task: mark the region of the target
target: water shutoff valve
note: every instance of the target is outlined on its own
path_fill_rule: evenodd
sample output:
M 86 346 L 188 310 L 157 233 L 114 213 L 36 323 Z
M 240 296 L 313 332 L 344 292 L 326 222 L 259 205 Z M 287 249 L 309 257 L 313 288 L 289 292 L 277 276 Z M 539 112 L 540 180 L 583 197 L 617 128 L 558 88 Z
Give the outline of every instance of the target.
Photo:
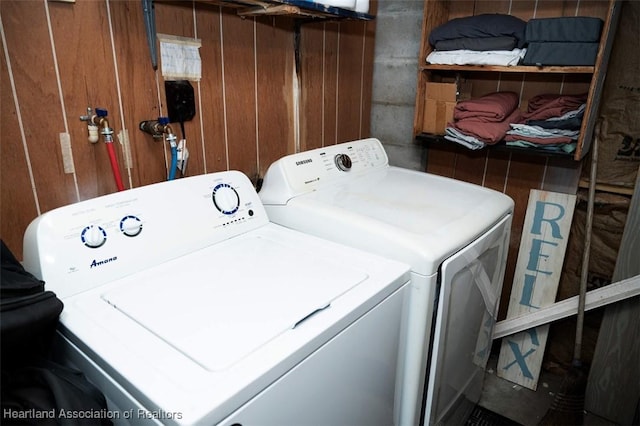
M 160 117 L 156 120 L 149 120 L 143 121 L 139 123 L 139 129 L 144 132 L 150 134 L 155 139 L 162 139 L 166 127 L 169 123 L 169 117 Z

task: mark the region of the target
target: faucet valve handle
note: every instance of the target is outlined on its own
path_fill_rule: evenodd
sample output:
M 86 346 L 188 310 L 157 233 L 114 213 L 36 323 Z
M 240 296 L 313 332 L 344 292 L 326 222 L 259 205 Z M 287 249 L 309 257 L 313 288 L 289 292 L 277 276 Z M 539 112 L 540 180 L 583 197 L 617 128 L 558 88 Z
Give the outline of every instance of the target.
M 101 117 L 107 117 L 108 113 L 108 112 L 106 109 L 102 108 L 96 108 L 95 110 L 96 116 Z

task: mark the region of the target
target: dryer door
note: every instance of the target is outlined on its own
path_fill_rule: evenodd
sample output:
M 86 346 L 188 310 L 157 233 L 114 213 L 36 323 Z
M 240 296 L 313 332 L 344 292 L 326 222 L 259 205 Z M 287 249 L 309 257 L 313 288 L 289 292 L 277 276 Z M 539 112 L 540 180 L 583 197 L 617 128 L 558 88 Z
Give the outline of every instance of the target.
M 441 266 L 439 297 L 426 399 L 424 424 L 462 424 L 480 398 L 486 364 L 490 353 L 493 329 L 496 319 L 504 276 L 511 223 L 511 214 L 472 243 L 445 261 Z

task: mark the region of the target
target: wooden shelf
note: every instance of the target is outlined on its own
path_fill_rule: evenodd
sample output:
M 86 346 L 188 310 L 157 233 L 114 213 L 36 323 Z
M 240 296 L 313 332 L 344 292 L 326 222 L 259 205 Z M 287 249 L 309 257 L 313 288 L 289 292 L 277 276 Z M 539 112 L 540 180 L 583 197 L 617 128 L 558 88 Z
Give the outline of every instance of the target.
M 313 2 L 300 0 L 194 0 L 198 3 L 216 5 L 222 7 L 237 9 L 237 15 L 244 17 L 267 16 L 286 16 L 300 19 L 301 23 L 319 20 L 361 20 L 366 21 L 375 19 L 375 16 Z M 181 4 L 191 7 L 192 1 L 176 0 L 141 0 L 147 39 L 152 65 L 155 71 L 158 65 L 156 45 L 156 38 L 157 34 L 155 23 L 154 2 L 161 1 L 167 3 Z
M 503 142 L 476 150 L 469 149 L 457 143 L 445 139 L 444 136 L 426 133 L 420 133 L 416 136 L 416 140 L 421 143 L 426 147 L 445 148 L 459 149 L 469 153 L 481 152 L 488 149 L 506 152 L 521 153 L 529 155 L 549 157 L 564 158 L 572 161 L 574 158 L 574 154 L 565 152 L 545 149 L 529 148 L 513 146 L 508 146 Z
M 376 17 L 370 14 L 355 12 L 356 11 L 326 5 L 309 1 L 297 0 L 196 0 L 197 2 L 217 5 L 237 9 L 238 15 L 247 17 L 260 16 L 287 16 L 307 19 L 330 20 L 337 19 L 341 20 L 345 19 L 360 20 L 372 20 Z
M 472 15 L 476 13 L 504 12 L 499 4 L 474 0 L 467 2 L 459 2 L 455 0 L 424 0 L 424 7 L 415 111 L 413 133 L 416 139 L 424 139 L 423 127 L 428 83 L 458 81 L 458 77 L 464 77 L 465 82 L 470 84 L 472 98 L 477 98 L 498 90 L 511 91 L 519 93 L 521 105 L 526 105 L 529 100 L 542 93 L 573 94 L 587 93 L 586 107 L 575 152 L 571 154 L 559 154 L 567 157 L 571 156 L 578 161 L 584 158 L 590 149 L 609 57 L 620 12 L 621 0 L 604 0 L 596 2 L 590 2 L 580 9 L 581 15 L 597 17 L 603 20 L 603 25 L 598 52 L 594 66 L 524 66 L 454 65 L 426 64 L 426 59 L 433 49 L 428 41 L 431 30 L 453 19 Z M 563 9 L 563 2 L 548 2 L 545 4 L 547 16 L 564 16 L 568 9 Z M 535 15 L 535 11 L 526 9 L 528 4 L 518 9 L 518 14 L 525 20 Z M 550 156 L 550 151 L 523 148 L 519 151 L 534 152 Z M 490 146 L 489 149 L 507 149 L 513 152 L 516 148 L 501 146 Z M 445 145 L 433 143 L 433 147 Z
M 547 73 L 570 74 L 594 74 L 595 66 L 507 66 L 472 65 L 448 65 L 426 64 L 419 68 L 424 71 L 453 71 L 460 72 L 464 71 L 475 72 L 500 72 L 523 73 Z

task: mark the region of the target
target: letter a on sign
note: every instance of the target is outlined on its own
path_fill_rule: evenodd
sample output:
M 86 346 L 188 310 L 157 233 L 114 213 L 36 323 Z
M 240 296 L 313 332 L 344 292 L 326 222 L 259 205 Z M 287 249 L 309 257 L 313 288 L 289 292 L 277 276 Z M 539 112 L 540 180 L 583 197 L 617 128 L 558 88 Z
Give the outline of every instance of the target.
M 576 196 L 572 195 L 535 190 L 531 190 L 529 198 L 508 309 L 507 318 L 513 318 L 527 314 L 554 303 L 556 296 L 576 200 Z M 504 337 L 502 341 L 497 370 L 498 376 L 531 389 L 536 390 L 550 325 L 546 324 L 520 333 Z

